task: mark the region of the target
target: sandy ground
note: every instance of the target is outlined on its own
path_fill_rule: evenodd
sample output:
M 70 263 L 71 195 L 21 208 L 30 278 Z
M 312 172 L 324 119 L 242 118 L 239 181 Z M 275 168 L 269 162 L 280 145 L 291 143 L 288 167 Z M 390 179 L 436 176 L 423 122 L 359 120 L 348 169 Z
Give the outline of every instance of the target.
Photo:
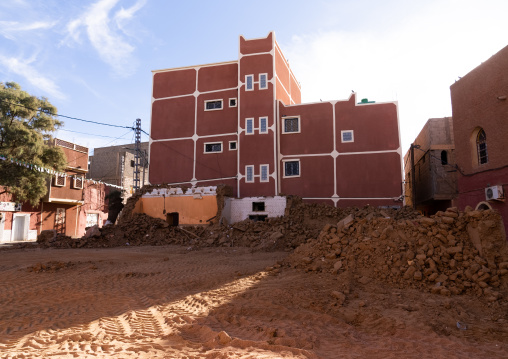
M 508 358 L 508 314 L 501 315 L 483 299 L 464 295 L 448 297 L 409 289 L 401 289 L 377 282 L 362 283 L 326 273 L 307 272 L 290 268 L 282 268 L 276 263 L 287 256 L 287 252 L 253 252 L 245 248 L 204 248 L 194 251 L 182 246 L 99 248 L 95 249 L 29 249 L 0 251 L 0 358 L 346 358 Z M 348 295 L 342 306 L 332 293 L 338 289 Z

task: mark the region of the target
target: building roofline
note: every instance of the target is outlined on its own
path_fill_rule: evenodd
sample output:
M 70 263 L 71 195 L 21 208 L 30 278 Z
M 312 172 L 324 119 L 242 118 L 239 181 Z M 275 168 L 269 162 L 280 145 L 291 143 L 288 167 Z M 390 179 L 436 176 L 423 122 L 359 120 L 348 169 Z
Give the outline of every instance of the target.
M 231 64 L 237 64 L 239 60 L 232 60 L 234 61 L 221 62 L 204 64 L 188 66 L 162 69 L 150 71 L 155 74 L 156 73 L 173 71 L 186 69 L 190 69 L 204 67 L 219 66 Z

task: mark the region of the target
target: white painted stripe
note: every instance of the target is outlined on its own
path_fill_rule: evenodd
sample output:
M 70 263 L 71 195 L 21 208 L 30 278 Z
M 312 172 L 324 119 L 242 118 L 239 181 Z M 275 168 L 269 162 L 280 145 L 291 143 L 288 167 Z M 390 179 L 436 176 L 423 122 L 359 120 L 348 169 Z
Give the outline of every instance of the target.
M 187 69 L 198 69 L 203 67 L 207 67 L 222 66 L 238 63 L 238 60 L 234 60 L 234 61 L 211 63 L 199 65 L 194 65 L 182 67 L 163 69 L 157 70 L 153 70 L 151 71 L 153 74 L 167 72 L 177 71 Z
M 195 182 L 207 182 L 224 180 L 233 179 L 237 179 L 237 176 L 233 176 L 235 177 L 226 177 L 211 179 L 206 179 L 202 180 L 198 179 L 189 181 L 181 182 L 166 183 L 164 184 L 171 185 L 177 185 L 190 183 Z
M 237 87 L 232 87 L 234 88 L 229 88 L 214 90 L 209 91 L 199 92 L 199 95 L 209 94 L 214 93 L 237 90 L 239 88 Z M 152 102 L 163 100 L 180 98 L 185 97 L 194 96 L 194 93 L 191 94 L 181 95 L 167 97 L 154 99 L 153 100 Z M 196 89 L 195 91 L 197 91 L 197 86 Z
M 304 197 L 301 199 L 312 200 L 340 200 L 389 200 L 396 200 L 400 197 L 377 197 L 371 198 L 372 197 L 352 198 L 340 197 L 337 199 L 338 198 L 328 197 Z

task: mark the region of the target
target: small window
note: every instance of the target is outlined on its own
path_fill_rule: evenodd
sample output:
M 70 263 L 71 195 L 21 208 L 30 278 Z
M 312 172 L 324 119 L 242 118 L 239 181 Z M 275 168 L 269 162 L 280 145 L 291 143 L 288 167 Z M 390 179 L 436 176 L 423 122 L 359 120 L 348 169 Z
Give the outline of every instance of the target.
M 204 152 L 207 153 L 218 153 L 222 152 L 222 142 L 218 142 L 214 143 L 205 143 L 204 146 Z
M 341 142 L 343 143 L 354 142 L 354 132 L 351 130 L 347 130 L 345 131 L 341 131 Z
M 267 117 L 260 117 L 259 122 L 260 120 L 260 128 L 259 132 L 262 133 L 266 133 L 268 132 L 267 123 L 268 120 Z
M 74 176 L 73 181 L 73 188 L 76 189 L 83 189 L 83 183 L 84 181 L 83 176 Z
M 266 220 L 268 216 L 266 215 L 249 215 L 249 220 L 256 222 L 259 221 L 264 221 Z
M 135 161 L 133 160 L 130 161 L 130 166 L 133 167 L 135 166 Z
M 266 73 L 264 74 L 260 74 L 259 77 L 259 89 L 266 89 L 268 88 L 267 83 L 267 75 Z
M 229 150 L 237 150 L 237 142 L 235 141 L 229 141 Z
M 265 202 L 252 202 L 252 211 L 255 212 L 264 212 L 265 210 Z
M 480 129 L 479 133 L 478 131 L 476 142 L 478 159 L 478 164 L 486 164 L 488 161 L 488 156 L 486 142 L 486 135 L 484 130 Z
M 294 161 L 285 161 L 284 164 L 284 177 L 296 177 L 300 176 L 300 163 L 299 159 Z
M 66 180 L 66 179 L 65 175 L 55 174 L 54 183 L 55 186 L 61 187 L 65 186 Z
M 447 151 L 443 150 L 441 153 L 441 164 L 444 165 L 448 164 L 447 153 Z
M 300 131 L 300 127 L 299 122 L 300 124 L 300 118 L 298 117 L 293 117 L 289 118 L 283 118 L 283 133 L 299 133 Z
M 248 166 L 246 166 L 246 182 L 251 183 L 255 182 L 254 181 L 254 166 L 250 165 Z
M 229 101 L 229 107 L 237 107 L 237 99 L 235 98 L 230 98 Z
M 205 101 L 205 111 L 220 110 L 222 110 L 223 106 L 223 100 L 208 100 L 210 101 Z
M 254 119 L 252 118 L 247 118 L 246 121 L 246 134 L 253 134 L 254 132 L 254 122 L 253 124 Z
M 263 182 L 267 182 L 269 181 L 268 177 L 269 165 L 260 165 L 260 177 L 261 177 L 260 181 Z
M 246 85 L 246 90 L 249 91 L 253 90 L 253 75 L 246 75 L 245 81 Z

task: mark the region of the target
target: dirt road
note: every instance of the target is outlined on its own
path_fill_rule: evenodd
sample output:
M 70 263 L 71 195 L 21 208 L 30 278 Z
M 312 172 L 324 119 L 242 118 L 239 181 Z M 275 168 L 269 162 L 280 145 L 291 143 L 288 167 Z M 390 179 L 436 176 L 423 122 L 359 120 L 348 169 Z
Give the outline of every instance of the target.
M 362 283 L 353 278 L 346 279 L 327 273 L 311 273 L 290 268 L 280 268 L 276 263 L 286 257 L 286 252 L 252 252 L 245 248 L 206 248 L 194 250 L 179 246 L 145 247 L 95 249 L 33 249 L 0 251 L 0 358 L 331 358 L 440 358 L 504 358 L 508 356 L 508 318 L 486 302 L 471 296 L 448 297 L 409 289 L 403 290 L 376 282 Z M 345 298 L 337 298 L 338 291 L 345 294 Z

